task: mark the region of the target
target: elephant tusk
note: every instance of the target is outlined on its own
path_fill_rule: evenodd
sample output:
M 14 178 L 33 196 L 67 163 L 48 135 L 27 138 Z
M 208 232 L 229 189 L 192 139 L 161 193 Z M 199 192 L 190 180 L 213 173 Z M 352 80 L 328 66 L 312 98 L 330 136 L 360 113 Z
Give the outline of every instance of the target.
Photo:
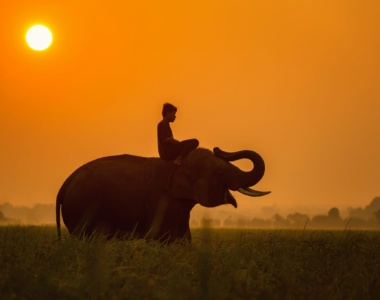
M 257 191 L 250 188 L 239 188 L 237 191 L 245 195 L 247 195 L 253 197 L 257 197 L 266 195 L 272 192 L 268 191 Z

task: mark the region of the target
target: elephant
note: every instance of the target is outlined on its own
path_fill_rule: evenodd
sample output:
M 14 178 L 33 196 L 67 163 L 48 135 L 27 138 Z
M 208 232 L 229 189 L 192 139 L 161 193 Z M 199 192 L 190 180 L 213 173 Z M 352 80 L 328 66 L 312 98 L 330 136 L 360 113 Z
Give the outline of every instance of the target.
M 171 243 L 178 240 L 191 242 L 191 235 L 189 226 L 190 212 L 195 205 L 199 204 L 205 207 L 214 207 L 224 204 L 232 204 L 236 209 L 237 203 L 230 190 L 239 192 L 252 197 L 265 195 L 271 192 L 261 192 L 249 188 L 261 180 L 265 171 L 265 165 L 261 156 L 254 151 L 246 150 L 234 152 L 226 152 L 217 147 L 211 151 L 204 148 L 197 148 L 189 153 L 179 166 L 170 161 L 166 161 L 157 157 L 144 157 L 126 154 L 104 157 L 89 162 L 80 167 L 67 178 L 59 190 L 56 200 L 56 221 L 59 240 L 61 236 L 60 215 L 71 236 L 90 236 L 95 233 L 106 237 L 123 239 L 136 238 L 146 238 Z M 230 162 L 240 159 L 249 159 L 253 164 L 252 171 L 243 171 Z

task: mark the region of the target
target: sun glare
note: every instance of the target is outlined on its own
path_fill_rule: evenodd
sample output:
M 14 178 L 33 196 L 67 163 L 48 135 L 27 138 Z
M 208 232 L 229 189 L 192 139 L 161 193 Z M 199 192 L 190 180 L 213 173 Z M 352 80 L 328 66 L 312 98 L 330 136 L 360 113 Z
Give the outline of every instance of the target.
M 41 25 L 35 25 L 28 30 L 26 35 L 26 39 L 27 43 L 31 48 L 35 50 L 40 51 L 47 49 L 51 44 L 52 40 L 52 34 L 50 30 L 45 26 Z

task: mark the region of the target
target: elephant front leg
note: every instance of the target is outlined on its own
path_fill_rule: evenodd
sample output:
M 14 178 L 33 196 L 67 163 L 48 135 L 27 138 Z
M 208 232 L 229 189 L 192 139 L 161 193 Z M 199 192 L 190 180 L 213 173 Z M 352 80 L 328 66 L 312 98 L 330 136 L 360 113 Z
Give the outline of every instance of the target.
M 190 228 L 189 229 L 190 212 L 187 213 L 186 212 L 180 221 L 178 231 L 178 238 L 182 241 L 191 243 L 192 240 Z

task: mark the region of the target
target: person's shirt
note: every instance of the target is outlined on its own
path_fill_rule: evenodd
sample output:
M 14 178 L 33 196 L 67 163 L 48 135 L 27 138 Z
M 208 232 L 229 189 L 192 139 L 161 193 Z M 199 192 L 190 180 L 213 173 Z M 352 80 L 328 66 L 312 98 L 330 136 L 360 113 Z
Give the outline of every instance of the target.
M 170 143 L 165 140 L 168 138 L 173 137 L 172 131 L 169 122 L 165 121 L 166 120 L 161 120 L 158 124 L 157 128 L 158 148 L 159 153 L 160 157 L 166 156 L 165 155 L 165 154 L 170 146 Z

